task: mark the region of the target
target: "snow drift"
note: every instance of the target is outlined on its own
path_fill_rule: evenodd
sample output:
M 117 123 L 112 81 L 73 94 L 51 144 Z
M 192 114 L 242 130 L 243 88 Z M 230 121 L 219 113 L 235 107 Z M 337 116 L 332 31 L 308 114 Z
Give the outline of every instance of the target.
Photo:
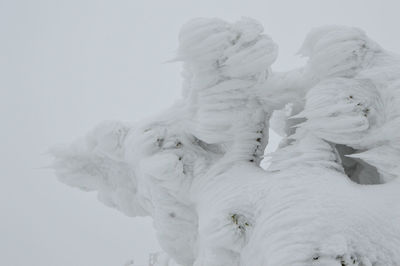
M 263 31 L 263 26 L 251 19 L 243 19 L 231 24 L 221 19 L 193 19 L 184 25 L 179 35 L 180 48 L 175 59 L 183 62 L 183 97 L 167 111 L 151 119 L 137 123 L 105 122 L 71 145 L 53 150 L 55 170 L 61 181 L 84 190 L 97 191 L 100 201 L 130 216 L 151 215 L 161 246 L 171 259 L 163 258 L 163 265 L 227 266 L 242 265 L 250 266 L 345 265 L 381 266 L 400 265 L 400 163 L 400 57 L 383 49 L 359 29 L 340 26 L 328 26 L 315 29 L 307 36 L 299 52 L 309 59 L 304 67 L 283 73 L 275 73 L 271 67 L 278 54 L 277 45 Z M 270 128 L 281 134 L 282 140 L 267 169 L 260 168 Z

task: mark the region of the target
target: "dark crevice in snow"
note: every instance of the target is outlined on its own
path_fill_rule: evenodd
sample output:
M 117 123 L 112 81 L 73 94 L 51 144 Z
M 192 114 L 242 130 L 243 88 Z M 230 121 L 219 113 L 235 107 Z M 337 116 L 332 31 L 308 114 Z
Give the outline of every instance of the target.
M 347 155 L 358 153 L 360 152 L 348 146 L 340 144 L 336 144 L 335 147 L 340 157 L 341 162 L 344 170 L 347 176 L 354 182 L 360 184 L 380 184 L 382 183 L 380 175 L 375 167 L 359 159 L 347 157 Z

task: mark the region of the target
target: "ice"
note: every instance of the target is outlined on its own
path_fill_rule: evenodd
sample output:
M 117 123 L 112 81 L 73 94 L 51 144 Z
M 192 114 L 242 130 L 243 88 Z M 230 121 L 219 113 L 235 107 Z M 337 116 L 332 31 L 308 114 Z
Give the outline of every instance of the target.
M 278 54 L 278 47 L 255 20 L 245 18 L 233 23 L 214 18 L 199 18 L 185 23 L 179 35 L 179 48 L 175 59 L 183 62 L 183 97 L 168 110 L 153 118 L 135 124 L 110 121 L 104 123 L 71 145 L 54 149 L 54 167 L 60 180 L 69 185 L 97 192 L 100 201 L 131 216 L 148 215 L 153 218 L 158 240 L 165 253 L 154 259 L 153 265 L 238 266 L 364 265 L 398 265 L 400 261 L 400 184 L 398 179 L 400 155 L 400 58 L 377 45 L 360 29 L 342 26 L 327 26 L 311 30 L 299 52 L 309 60 L 303 67 L 284 72 L 273 72 L 273 64 Z M 269 136 L 270 125 L 282 138 L 277 151 L 271 154 L 267 170 L 260 167 Z

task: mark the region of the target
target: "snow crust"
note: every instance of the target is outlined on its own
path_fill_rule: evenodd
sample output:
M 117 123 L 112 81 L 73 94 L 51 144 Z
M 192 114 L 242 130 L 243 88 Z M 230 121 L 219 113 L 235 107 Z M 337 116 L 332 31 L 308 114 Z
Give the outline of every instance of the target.
M 398 177 L 400 170 L 400 57 L 383 49 L 359 29 L 341 26 L 328 26 L 311 30 L 299 52 L 309 60 L 304 67 L 284 72 L 274 72 L 271 67 L 278 54 L 277 46 L 256 21 L 247 18 L 231 23 L 218 19 L 199 18 L 185 23 L 179 35 L 180 48 L 175 59 L 183 62 L 183 96 L 170 109 L 151 119 L 137 123 L 105 122 L 71 145 L 53 149 L 55 172 L 62 182 L 85 190 L 96 191 L 101 202 L 130 216 L 152 216 L 161 248 L 168 254 L 153 260 L 152 265 L 232 266 L 236 265 L 255 266 L 345 265 L 380 266 L 400 265 L 400 185 Z M 277 151 L 273 154 L 267 170 L 260 167 L 271 127 L 283 138 Z

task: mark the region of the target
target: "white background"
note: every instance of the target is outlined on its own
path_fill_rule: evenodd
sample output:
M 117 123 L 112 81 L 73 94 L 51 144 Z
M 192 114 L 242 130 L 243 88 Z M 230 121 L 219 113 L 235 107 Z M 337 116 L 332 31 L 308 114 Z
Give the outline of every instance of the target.
M 151 220 L 142 218 L 132 219 L 100 204 L 93 193 L 84 193 L 59 183 L 51 170 L 40 169 L 51 162 L 45 150 L 56 144 L 70 142 L 104 119 L 138 120 L 162 110 L 172 104 L 180 95 L 180 65 L 162 63 L 172 58 L 177 47 L 177 36 L 180 26 L 189 19 L 198 16 L 219 17 L 232 21 L 244 16 L 252 17 L 262 22 L 267 32 L 280 45 L 280 56 L 273 69 L 283 70 L 299 65 L 304 61 L 294 56 L 307 32 L 314 27 L 327 24 L 341 24 L 361 27 L 374 39 L 387 49 L 400 53 L 399 20 L 399 1 L 334 0 L 270 1 L 230 1 L 204 0 L 200 1 L 76 0 L 59 1 L 55 0 L 0 0 L 0 266 L 107 266 L 122 265 L 132 257 L 141 265 L 146 265 L 148 253 L 159 249 L 151 225 Z

